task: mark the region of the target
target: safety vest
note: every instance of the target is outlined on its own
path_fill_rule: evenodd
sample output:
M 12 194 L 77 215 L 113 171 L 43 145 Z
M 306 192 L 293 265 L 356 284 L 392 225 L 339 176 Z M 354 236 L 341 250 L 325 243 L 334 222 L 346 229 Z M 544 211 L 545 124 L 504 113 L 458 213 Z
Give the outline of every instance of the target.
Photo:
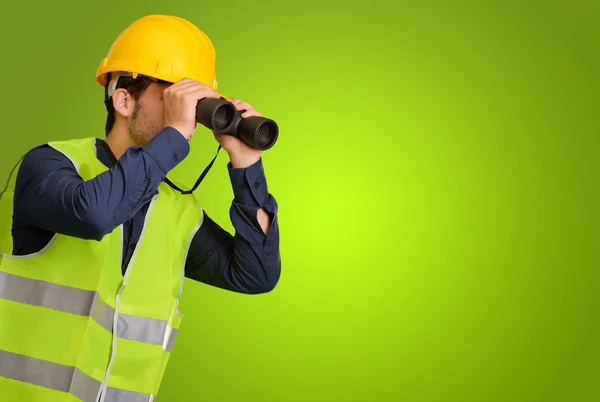
M 202 208 L 192 194 L 181 195 L 163 182 L 149 206 L 140 240 L 124 275 L 121 270 L 123 239 L 122 224 L 99 241 L 81 239 L 60 234 L 55 235 L 42 251 L 23 256 L 13 256 L 11 230 L 15 181 L 20 165 L 21 160 L 12 171 L 0 201 L 0 402 L 65 402 L 69 401 L 138 402 L 152 402 L 157 393 L 183 316 L 178 309 L 184 278 L 185 259 L 192 239 L 202 223 Z M 108 170 L 96 157 L 94 138 L 48 143 L 69 158 L 83 179 L 87 181 Z

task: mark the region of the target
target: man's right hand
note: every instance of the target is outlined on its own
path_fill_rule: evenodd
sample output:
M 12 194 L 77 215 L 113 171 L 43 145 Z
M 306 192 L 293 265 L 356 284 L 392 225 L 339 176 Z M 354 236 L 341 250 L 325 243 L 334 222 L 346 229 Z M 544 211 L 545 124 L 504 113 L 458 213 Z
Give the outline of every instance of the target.
M 214 89 L 198 81 L 185 78 L 168 87 L 163 91 L 164 113 L 164 121 L 165 127 L 170 126 L 177 129 L 189 142 L 197 126 L 196 117 L 196 108 L 198 101 L 204 98 L 221 98 Z

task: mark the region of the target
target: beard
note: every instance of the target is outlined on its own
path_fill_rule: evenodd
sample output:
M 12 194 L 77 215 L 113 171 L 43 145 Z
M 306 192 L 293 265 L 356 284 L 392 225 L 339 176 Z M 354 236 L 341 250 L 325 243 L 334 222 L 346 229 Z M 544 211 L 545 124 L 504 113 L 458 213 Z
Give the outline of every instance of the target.
M 137 146 L 143 146 L 161 130 L 155 122 L 147 116 L 140 103 L 138 102 L 135 106 L 131 118 L 128 123 L 129 135 Z

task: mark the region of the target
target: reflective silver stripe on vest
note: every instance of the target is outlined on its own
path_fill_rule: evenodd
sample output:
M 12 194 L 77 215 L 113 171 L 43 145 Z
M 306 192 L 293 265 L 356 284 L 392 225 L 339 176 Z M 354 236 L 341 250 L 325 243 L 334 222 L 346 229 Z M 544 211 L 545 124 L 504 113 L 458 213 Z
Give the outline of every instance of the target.
M 22 303 L 49 308 L 55 310 L 85 316 L 91 316 L 94 320 L 108 331 L 112 332 L 115 310 L 101 299 L 97 292 L 84 290 L 19 276 L 0 271 L 0 298 Z M 123 314 L 118 314 L 117 337 L 163 346 L 164 350 L 171 351 L 177 331 L 173 330 L 168 326 L 166 321 L 155 319 Z
M 11 379 L 36 385 L 63 392 L 68 392 L 85 402 L 96 402 L 102 382 L 96 380 L 74 367 L 59 364 L 9 352 L 0 350 L 0 376 Z M 148 402 L 154 399 L 153 395 L 145 394 L 109 387 L 106 392 L 106 400 L 112 402 Z

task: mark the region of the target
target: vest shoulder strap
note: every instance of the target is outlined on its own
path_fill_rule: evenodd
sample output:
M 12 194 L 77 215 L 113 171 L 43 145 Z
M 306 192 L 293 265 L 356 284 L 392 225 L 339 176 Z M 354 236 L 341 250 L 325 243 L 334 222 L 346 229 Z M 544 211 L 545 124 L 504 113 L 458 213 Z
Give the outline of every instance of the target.
M 96 139 L 92 137 L 87 138 L 59 141 L 53 141 L 48 143 L 48 145 L 60 152 L 71 161 L 78 173 L 81 175 L 84 180 L 88 180 L 107 170 L 106 166 L 104 165 L 98 160 L 96 150 Z

